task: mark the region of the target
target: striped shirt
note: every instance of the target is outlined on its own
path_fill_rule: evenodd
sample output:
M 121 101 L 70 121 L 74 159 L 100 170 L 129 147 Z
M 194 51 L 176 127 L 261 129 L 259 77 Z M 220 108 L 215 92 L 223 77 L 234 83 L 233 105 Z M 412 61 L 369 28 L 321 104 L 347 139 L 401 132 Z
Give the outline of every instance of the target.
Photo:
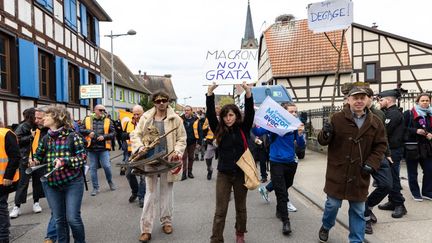
M 48 134 L 41 140 L 34 156 L 34 158 L 38 160 L 43 164 L 48 163 L 47 170 L 49 172 L 53 170 L 55 165 L 52 163 L 57 157 L 61 162 L 61 167 L 56 171 L 51 174 L 48 178 L 48 186 L 61 186 L 66 184 L 76 178 L 82 175 L 82 168 L 86 162 L 86 151 L 81 137 L 71 129 L 59 128 L 61 129 L 55 131 L 49 130 Z

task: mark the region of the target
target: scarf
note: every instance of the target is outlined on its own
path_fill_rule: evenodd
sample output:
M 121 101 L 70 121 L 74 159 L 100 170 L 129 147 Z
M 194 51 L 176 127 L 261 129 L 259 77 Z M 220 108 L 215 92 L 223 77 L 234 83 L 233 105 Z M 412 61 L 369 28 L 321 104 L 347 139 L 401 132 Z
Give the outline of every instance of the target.
M 48 132 L 49 136 L 55 139 L 63 132 L 64 128 L 62 127 L 60 128 L 56 129 L 58 130 L 53 130 L 49 129 Z
M 414 108 L 415 108 L 415 110 L 419 116 L 425 117 L 429 115 L 430 116 L 432 116 L 432 107 L 430 106 L 427 108 L 423 108 L 417 104 L 416 104 Z

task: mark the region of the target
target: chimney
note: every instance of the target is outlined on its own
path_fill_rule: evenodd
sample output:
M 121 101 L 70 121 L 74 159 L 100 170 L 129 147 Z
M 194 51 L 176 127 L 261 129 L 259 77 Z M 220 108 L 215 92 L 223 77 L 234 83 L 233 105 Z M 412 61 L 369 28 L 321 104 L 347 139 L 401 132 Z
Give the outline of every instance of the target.
M 376 29 L 378 28 L 378 25 L 376 25 L 376 22 L 371 23 L 373 24 L 371 28 Z
M 165 74 L 164 77 L 169 78 L 173 77 L 172 76 L 171 74 Z
M 277 23 L 285 24 L 295 19 L 294 15 L 290 14 L 284 14 L 282 15 L 281 15 L 277 17 L 276 16 L 275 23 Z

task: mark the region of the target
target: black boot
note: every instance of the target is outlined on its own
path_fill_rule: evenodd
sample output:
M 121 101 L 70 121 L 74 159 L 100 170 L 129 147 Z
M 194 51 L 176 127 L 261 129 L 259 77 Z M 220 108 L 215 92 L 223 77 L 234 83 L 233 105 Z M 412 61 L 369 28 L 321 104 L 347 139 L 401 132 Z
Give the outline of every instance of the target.
M 207 180 L 211 180 L 213 171 L 212 170 L 208 170 L 207 176 Z
M 377 219 L 373 212 L 371 210 L 370 215 L 370 219 L 371 223 L 375 224 L 376 222 L 377 224 Z
M 183 181 L 187 179 L 186 172 L 184 171 L 182 175 L 181 181 Z
M 191 169 L 188 173 L 188 177 L 192 179 L 194 178 L 194 174 L 193 176 Z
M 395 210 L 395 205 L 393 203 L 389 202 L 386 203 L 381 205 L 378 205 L 378 208 L 382 210 L 386 210 L 391 211 Z
M 282 233 L 285 235 L 289 235 L 291 233 L 291 229 L 290 222 L 289 220 L 284 222 L 283 221 Z
M 366 221 L 365 232 L 367 234 L 373 234 L 373 231 L 372 224 L 371 220 L 367 220 L 369 221 Z
M 404 205 L 399 205 L 401 206 L 396 206 L 393 213 L 390 215 L 394 218 L 402 218 L 403 216 L 403 215 L 407 214 L 407 211 Z

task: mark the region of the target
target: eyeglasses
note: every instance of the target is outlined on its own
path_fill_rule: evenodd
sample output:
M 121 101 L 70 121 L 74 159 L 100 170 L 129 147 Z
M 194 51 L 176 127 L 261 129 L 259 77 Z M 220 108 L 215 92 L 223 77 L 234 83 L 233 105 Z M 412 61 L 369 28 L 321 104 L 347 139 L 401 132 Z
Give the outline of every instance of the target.
M 158 99 L 153 102 L 153 103 L 158 104 L 162 104 L 168 102 L 168 99 Z
M 105 112 L 105 109 L 97 109 L 101 112 Z

